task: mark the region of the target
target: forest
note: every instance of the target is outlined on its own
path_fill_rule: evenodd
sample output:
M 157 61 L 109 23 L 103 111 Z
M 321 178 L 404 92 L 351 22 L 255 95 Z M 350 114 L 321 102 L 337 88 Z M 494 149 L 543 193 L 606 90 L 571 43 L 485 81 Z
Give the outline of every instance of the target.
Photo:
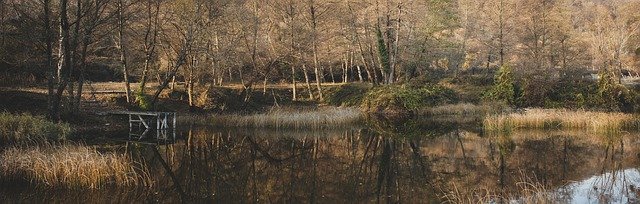
M 640 0 L 0 0 L 0 200 L 24 202 L 223 203 L 580 203 L 640 203 L 640 25 Z
M 326 84 L 362 82 L 375 85 L 452 83 L 478 87 L 494 84 L 494 73 L 501 68 L 506 68 L 508 81 L 506 93 L 490 94 L 491 90 L 474 90 L 479 96 L 496 95 L 513 104 L 523 107 L 580 107 L 597 100 L 595 95 L 603 95 L 595 84 L 596 73 L 610 78 L 612 83 L 621 84 L 624 77 L 637 77 L 640 53 L 640 2 L 629 0 L 602 1 L 594 0 L 428 0 L 412 1 L 382 0 L 306 1 L 280 0 L 253 1 L 247 0 L 5 0 L 0 5 L 0 73 L 3 86 L 46 86 L 50 118 L 59 118 L 60 112 L 73 112 L 80 107 L 82 90 L 86 83 L 110 81 L 125 82 L 117 89 L 125 91 L 126 103 L 154 106 L 164 89 L 174 89 L 176 83 L 182 85 L 189 106 L 197 107 L 197 97 L 213 86 L 233 85 L 242 89 L 244 101 L 253 99 L 246 93 L 273 85 L 289 86 L 291 100 L 324 101 Z M 616 88 L 609 95 L 617 100 L 636 100 L 623 94 Z

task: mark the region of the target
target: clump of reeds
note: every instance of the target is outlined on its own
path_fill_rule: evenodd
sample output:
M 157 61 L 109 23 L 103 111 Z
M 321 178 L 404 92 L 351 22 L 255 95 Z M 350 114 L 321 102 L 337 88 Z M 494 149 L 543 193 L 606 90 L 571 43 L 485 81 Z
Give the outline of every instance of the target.
M 51 147 L 38 147 L 28 148 L 12 147 L 7 149 L 0 154 L 0 172 L 5 178 L 26 179 L 34 183 L 50 187 L 75 188 L 98 188 L 106 186 L 134 186 L 149 185 L 147 174 L 140 170 L 136 170 L 131 160 L 126 156 L 114 153 L 100 153 L 94 148 L 84 146 L 68 145 Z
M 47 120 L 41 116 L 34 116 L 26 114 L 17 115 L 4 112 L 5 113 L 0 113 L 0 142 L 5 143 L 39 142 L 49 140 L 59 140 L 67 138 L 71 131 L 71 129 L 69 125 L 65 123 L 55 123 Z
M 558 199 L 557 194 L 548 189 L 548 187 L 541 182 L 532 179 L 521 172 L 520 181 L 515 183 L 515 192 L 508 192 L 501 190 L 482 188 L 475 188 L 464 191 L 456 186 L 454 185 L 452 190 L 444 193 L 443 197 L 444 203 L 525 203 L 539 204 L 550 203 L 557 203 Z
M 492 131 L 501 131 L 519 128 L 546 129 L 557 129 L 561 128 L 574 129 L 587 129 L 599 133 L 607 133 L 620 131 L 626 128 L 633 128 L 638 127 L 637 122 L 631 114 L 618 113 L 595 112 L 580 110 L 576 111 L 561 109 L 528 109 L 523 112 L 488 116 L 484 119 L 483 123 L 485 130 Z
M 498 104 L 480 104 L 476 105 L 471 103 L 459 103 L 457 104 L 448 104 L 434 107 L 423 110 L 422 114 L 429 115 L 483 115 L 497 112 L 501 111 L 505 109 L 504 105 Z
M 275 109 L 268 112 L 250 115 L 240 115 L 236 114 L 215 116 L 211 118 L 214 125 L 232 127 L 248 127 L 261 128 L 265 127 L 276 128 L 304 128 L 315 129 L 345 125 L 354 123 L 361 120 L 362 114 L 359 110 L 354 108 L 332 107 L 328 107 L 315 110 L 295 110 Z

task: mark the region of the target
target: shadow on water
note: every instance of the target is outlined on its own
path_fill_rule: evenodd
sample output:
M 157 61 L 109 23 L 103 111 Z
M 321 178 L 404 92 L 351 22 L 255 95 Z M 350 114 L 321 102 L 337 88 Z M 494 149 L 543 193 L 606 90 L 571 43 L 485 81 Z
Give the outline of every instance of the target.
M 154 184 L 151 189 L 113 190 L 100 189 L 75 193 L 69 190 L 51 195 L 49 190 L 33 187 L 9 188 L 14 183 L 2 184 L 0 199 L 17 199 L 26 201 L 53 200 L 62 202 L 72 200 L 109 201 L 108 197 L 116 196 L 123 201 L 155 202 L 278 203 L 306 202 L 311 203 L 375 202 L 380 203 L 418 203 L 441 202 L 455 190 L 458 197 L 477 194 L 480 190 L 500 196 L 500 202 L 506 202 L 510 199 L 525 199 L 528 195 L 522 187 L 522 182 L 535 182 L 545 186 L 549 196 L 566 201 L 602 201 L 606 199 L 638 199 L 630 193 L 639 192 L 640 180 L 637 169 L 639 152 L 638 133 L 627 133 L 617 136 L 605 136 L 569 131 L 525 131 L 499 135 L 485 134 L 473 123 L 450 120 L 419 120 L 391 121 L 368 119 L 366 125 L 332 129 L 313 130 L 220 128 L 188 126 L 173 132 L 134 137 L 126 129 L 100 133 L 104 140 L 94 141 L 95 144 L 115 146 L 117 151 L 127 154 L 142 168 L 147 169 Z M 627 179 L 620 185 L 620 177 Z

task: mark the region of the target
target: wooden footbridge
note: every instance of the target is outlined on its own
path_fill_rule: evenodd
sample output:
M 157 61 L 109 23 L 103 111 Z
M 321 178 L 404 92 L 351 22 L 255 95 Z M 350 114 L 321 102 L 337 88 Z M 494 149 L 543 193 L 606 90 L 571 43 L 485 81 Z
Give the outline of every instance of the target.
M 109 115 L 128 115 L 130 137 L 136 137 L 140 140 L 144 139 L 151 130 L 155 130 L 157 134 L 155 139 L 163 139 L 165 140 L 170 139 L 170 133 L 175 140 L 175 135 L 177 116 L 176 112 L 152 112 L 130 111 L 116 111 L 114 112 L 108 112 Z M 136 134 L 134 128 L 137 128 L 137 130 L 144 130 L 144 132 L 140 134 Z

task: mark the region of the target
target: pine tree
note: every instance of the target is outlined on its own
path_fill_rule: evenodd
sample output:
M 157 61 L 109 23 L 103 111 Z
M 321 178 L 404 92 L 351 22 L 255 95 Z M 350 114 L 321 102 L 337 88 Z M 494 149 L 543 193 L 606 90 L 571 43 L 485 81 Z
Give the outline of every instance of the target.
M 495 77 L 494 86 L 490 93 L 490 98 L 502 101 L 510 105 L 514 105 L 516 101 L 515 93 L 514 78 L 510 66 L 504 64 L 497 72 Z

